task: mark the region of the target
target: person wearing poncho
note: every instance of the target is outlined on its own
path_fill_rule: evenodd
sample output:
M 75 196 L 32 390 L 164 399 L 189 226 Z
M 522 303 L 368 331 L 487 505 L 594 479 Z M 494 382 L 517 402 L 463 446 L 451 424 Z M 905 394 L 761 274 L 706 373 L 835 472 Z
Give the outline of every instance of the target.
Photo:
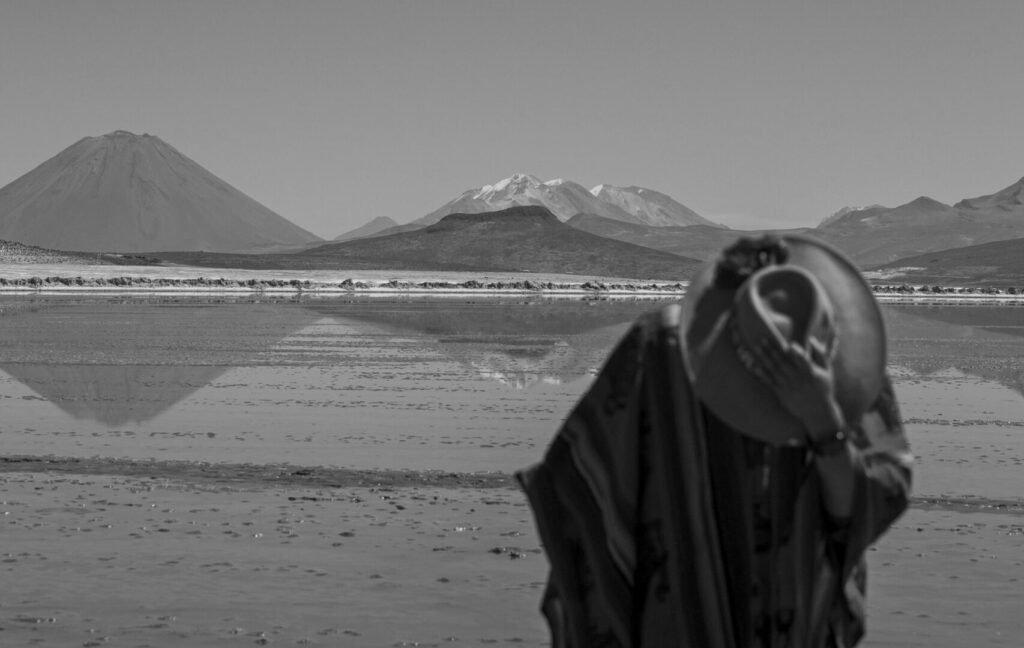
M 566 419 L 539 464 L 516 474 L 530 504 L 551 569 L 542 605 L 555 648 L 686 646 L 705 648 L 851 647 L 865 633 L 865 551 L 905 510 L 909 496 L 912 459 L 885 364 L 885 335 L 879 308 L 858 270 L 839 252 L 810 238 L 789 237 L 739 240 L 693 280 L 683 301 L 639 318 L 613 351 L 593 383 Z

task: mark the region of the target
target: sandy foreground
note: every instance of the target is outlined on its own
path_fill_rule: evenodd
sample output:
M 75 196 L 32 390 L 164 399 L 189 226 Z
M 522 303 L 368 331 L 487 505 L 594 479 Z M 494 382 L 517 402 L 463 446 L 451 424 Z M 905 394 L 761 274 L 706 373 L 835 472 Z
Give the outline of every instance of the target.
M 46 461 L 27 459 L 0 463 L 3 588 L 0 592 L 0 646 L 152 646 L 316 645 L 337 646 L 548 645 L 547 633 L 537 609 L 547 569 L 527 505 L 508 475 L 330 471 L 245 465 L 100 460 Z M 1019 610 L 1024 576 L 1024 506 L 1018 502 L 930 497 L 916 500 L 913 508 L 870 553 L 869 646 L 1019 646 L 1024 627 Z
M 431 486 L 315 488 L 202 480 L 13 472 L 3 474 L 3 552 L 0 562 L 6 586 L 0 596 L 0 646 L 211 646 L 258 645 L 389 646 L 541 644 L 546 636 L 534 611 L 545 569 L 523 499 L 510 488 L 471 488 L 452 483 L 440 488 Z

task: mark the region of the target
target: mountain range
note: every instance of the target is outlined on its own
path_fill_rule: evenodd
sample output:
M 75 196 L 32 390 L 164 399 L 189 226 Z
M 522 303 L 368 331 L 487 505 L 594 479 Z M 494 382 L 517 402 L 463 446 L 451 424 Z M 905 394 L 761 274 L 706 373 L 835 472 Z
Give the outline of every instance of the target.
M 948 205 L 924 196 L 894 208 L 878 206 L 847 210 L 812 229 L 813 234 L 835 245 L 849 254 L 863 266 L 885 264 L 899 259 L 936 251 L 1024 237 L 1024 177 L 1017 182 L 998 192 Z
M 525 206 L 481 214 L 453 214 L 432 225 L 413 231 L 323 245 L 303 251 L 286 254 L 155 253 L 157 257 L 172 263 L 205 267 L 269 269 L 477 271 L 588 275 L 632 279 L 651 279 L 681 281 L 693 274 L 700 261 L 583 232 L 562 223 L 543 206 Z
M 456 269 L 523 270 L 596 274 L 641 277 L 679 278 L 679 268 L 712 256 L 736 237 L 762 235 L 770 231 L 735 231 L 705 218 L 665 194 L 644 187 L 601 184 L 590 189 L 566 179 L 544 181 L 524 173 L 466 191 L 423 216 L 403 225 L 383 215 L 327 243 L 256 202 L 155 136 L 118 131 L 101 136 L 84 138 L 0 190 L 0 239 L 49 249 L 80 252 L 159 253 L 174 258 L 247 267 L 335 268 Z M 940 251 L 1024 238 L 1024 178 L 1000 191 L 948 205 L 925 196 L 896 207 L 843 208 L 814 227 L 783 230 L 818 237 L 845 251 L 864 269 L 928 254 L 929 272 L 945 272 Z M 992 249 L 1008 261 L 990 272 L 1014 274 L 1016 242 Z M 961 274 L 983 281 L 985 264 L 976 263 Z M 948 258 L 960 267 L 972 253 L 965 252 Z M 263 252 L 261 259 L 224 253 Z M 139 257 L 121 255 L 120 263 Z M 639 262 L 647 254 L 651 263 Z
M 699 263 L 695 260 L 598 236 L 572 228 L 559 221 L 547 208 L 539 206 L 518 206 L 495 212 L 475 214 L 452 214 L 420 231 L 407 232 L 361 240 L 323 245 L 296 255 L 307 259 L 326 258 L 337 260 L 343 258 L 352 263 L 385 263 L 394 268 L 417 269 L 438 269 L 443 265 L 456 269 L 527 270 L 531 272 L 593 274 L 596 269 L 609 276 L 679 279 Z
M 117 131 L 102 136 L 83 138 L 29 172 L 0 189 L 0 239 L 61 250 L 104 252 L 124 252 L 177 250 L 247 251 L 308 245 L 322 240 L 252 199 L 203 168 L 158 137 Z
M 340 236 L 336 240 L 350 240 L 357 231 L 368 231 L 363 236 L 390 234 L 417 229 L 433 224 L 449 214 L 469 214 L 498 211 L 516 206 L 535 205 L 546 207 L 558 220 L 565 222 L 579 214 L 590 214 L 616 221 L 656 227 L 702 225 L 721 228 L 665 194 L 637 186 L 618 187 L 604 183 L 588 190 L 578 183 L 562 179 L 542 181 L 535 176 L 523 173 L 517 173 L 496 183 L 468 190 L 431 212 L 405 225 L 380 227 L 379 219 Z
M 769 233 L 803 233 L 830 242 L 848 254 L 864 268 L 927 252 L 1024 236 L 1024 179 L 998 192 L 948 205 L 924 196 L 897 207 L 873 206 L 858 208 L 847 207 L 824 219 L 818 226 L 783 230 L 732 230 L 705 218 L 663 193 L 635 186 L 623 187 L 601 184 L 588 191 L 580 184 L 562 179 L 543 182 L 533 175 L 518 173 L 496 183 L 468 190 L 426 215 L 403 225 L 389 225 L 379 219 L 341 236 L 346 240 L 408 232 L 436 222 L 445 215 L 456 213 L 481 213 L 503 209 L 514 205 L 540 205 L 551 211 L 558 219 L 578 229 L 604 237 L 704 260 L 739 236 L 757 236 Z

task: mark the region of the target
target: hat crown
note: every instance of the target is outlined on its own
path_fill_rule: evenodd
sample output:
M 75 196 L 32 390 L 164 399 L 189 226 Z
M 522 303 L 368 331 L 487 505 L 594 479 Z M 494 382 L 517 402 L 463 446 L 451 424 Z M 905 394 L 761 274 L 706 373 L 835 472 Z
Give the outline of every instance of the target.
M 773 340 L 778 347 L 783 348 L 792 343 L 808 348 L 813 346 L 810 340 L 816 340 L 821 348 L 831 350 L 835 335 L 833 306 L 823 286 L 810 272 L 798 266 L 781 265 L 768 267 L 757 271 L 738 291 L 733 309 L 738 343 L 750 347 L 761 343 L 767 339 Z

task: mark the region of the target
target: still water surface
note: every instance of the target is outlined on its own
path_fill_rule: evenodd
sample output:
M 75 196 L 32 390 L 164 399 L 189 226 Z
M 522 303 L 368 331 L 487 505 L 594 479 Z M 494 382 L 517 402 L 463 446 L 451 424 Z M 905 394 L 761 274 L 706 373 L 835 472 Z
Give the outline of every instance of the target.
M 560 421 L 587 386 L 611 348 L 637 315 L 669 301 L 499 298 L 350 298 L 253 301 L 209 298 L 39 297 L 0 297 L 0 445 L 4 454 L 87 456 L 471 471 L 512 471 L 538 460 Z M 890 366 L 919 465 L 914 492 L 926 495 L 1019 498 L 1024 452 L 1024 306 L 921 306 L 886 306 Z

